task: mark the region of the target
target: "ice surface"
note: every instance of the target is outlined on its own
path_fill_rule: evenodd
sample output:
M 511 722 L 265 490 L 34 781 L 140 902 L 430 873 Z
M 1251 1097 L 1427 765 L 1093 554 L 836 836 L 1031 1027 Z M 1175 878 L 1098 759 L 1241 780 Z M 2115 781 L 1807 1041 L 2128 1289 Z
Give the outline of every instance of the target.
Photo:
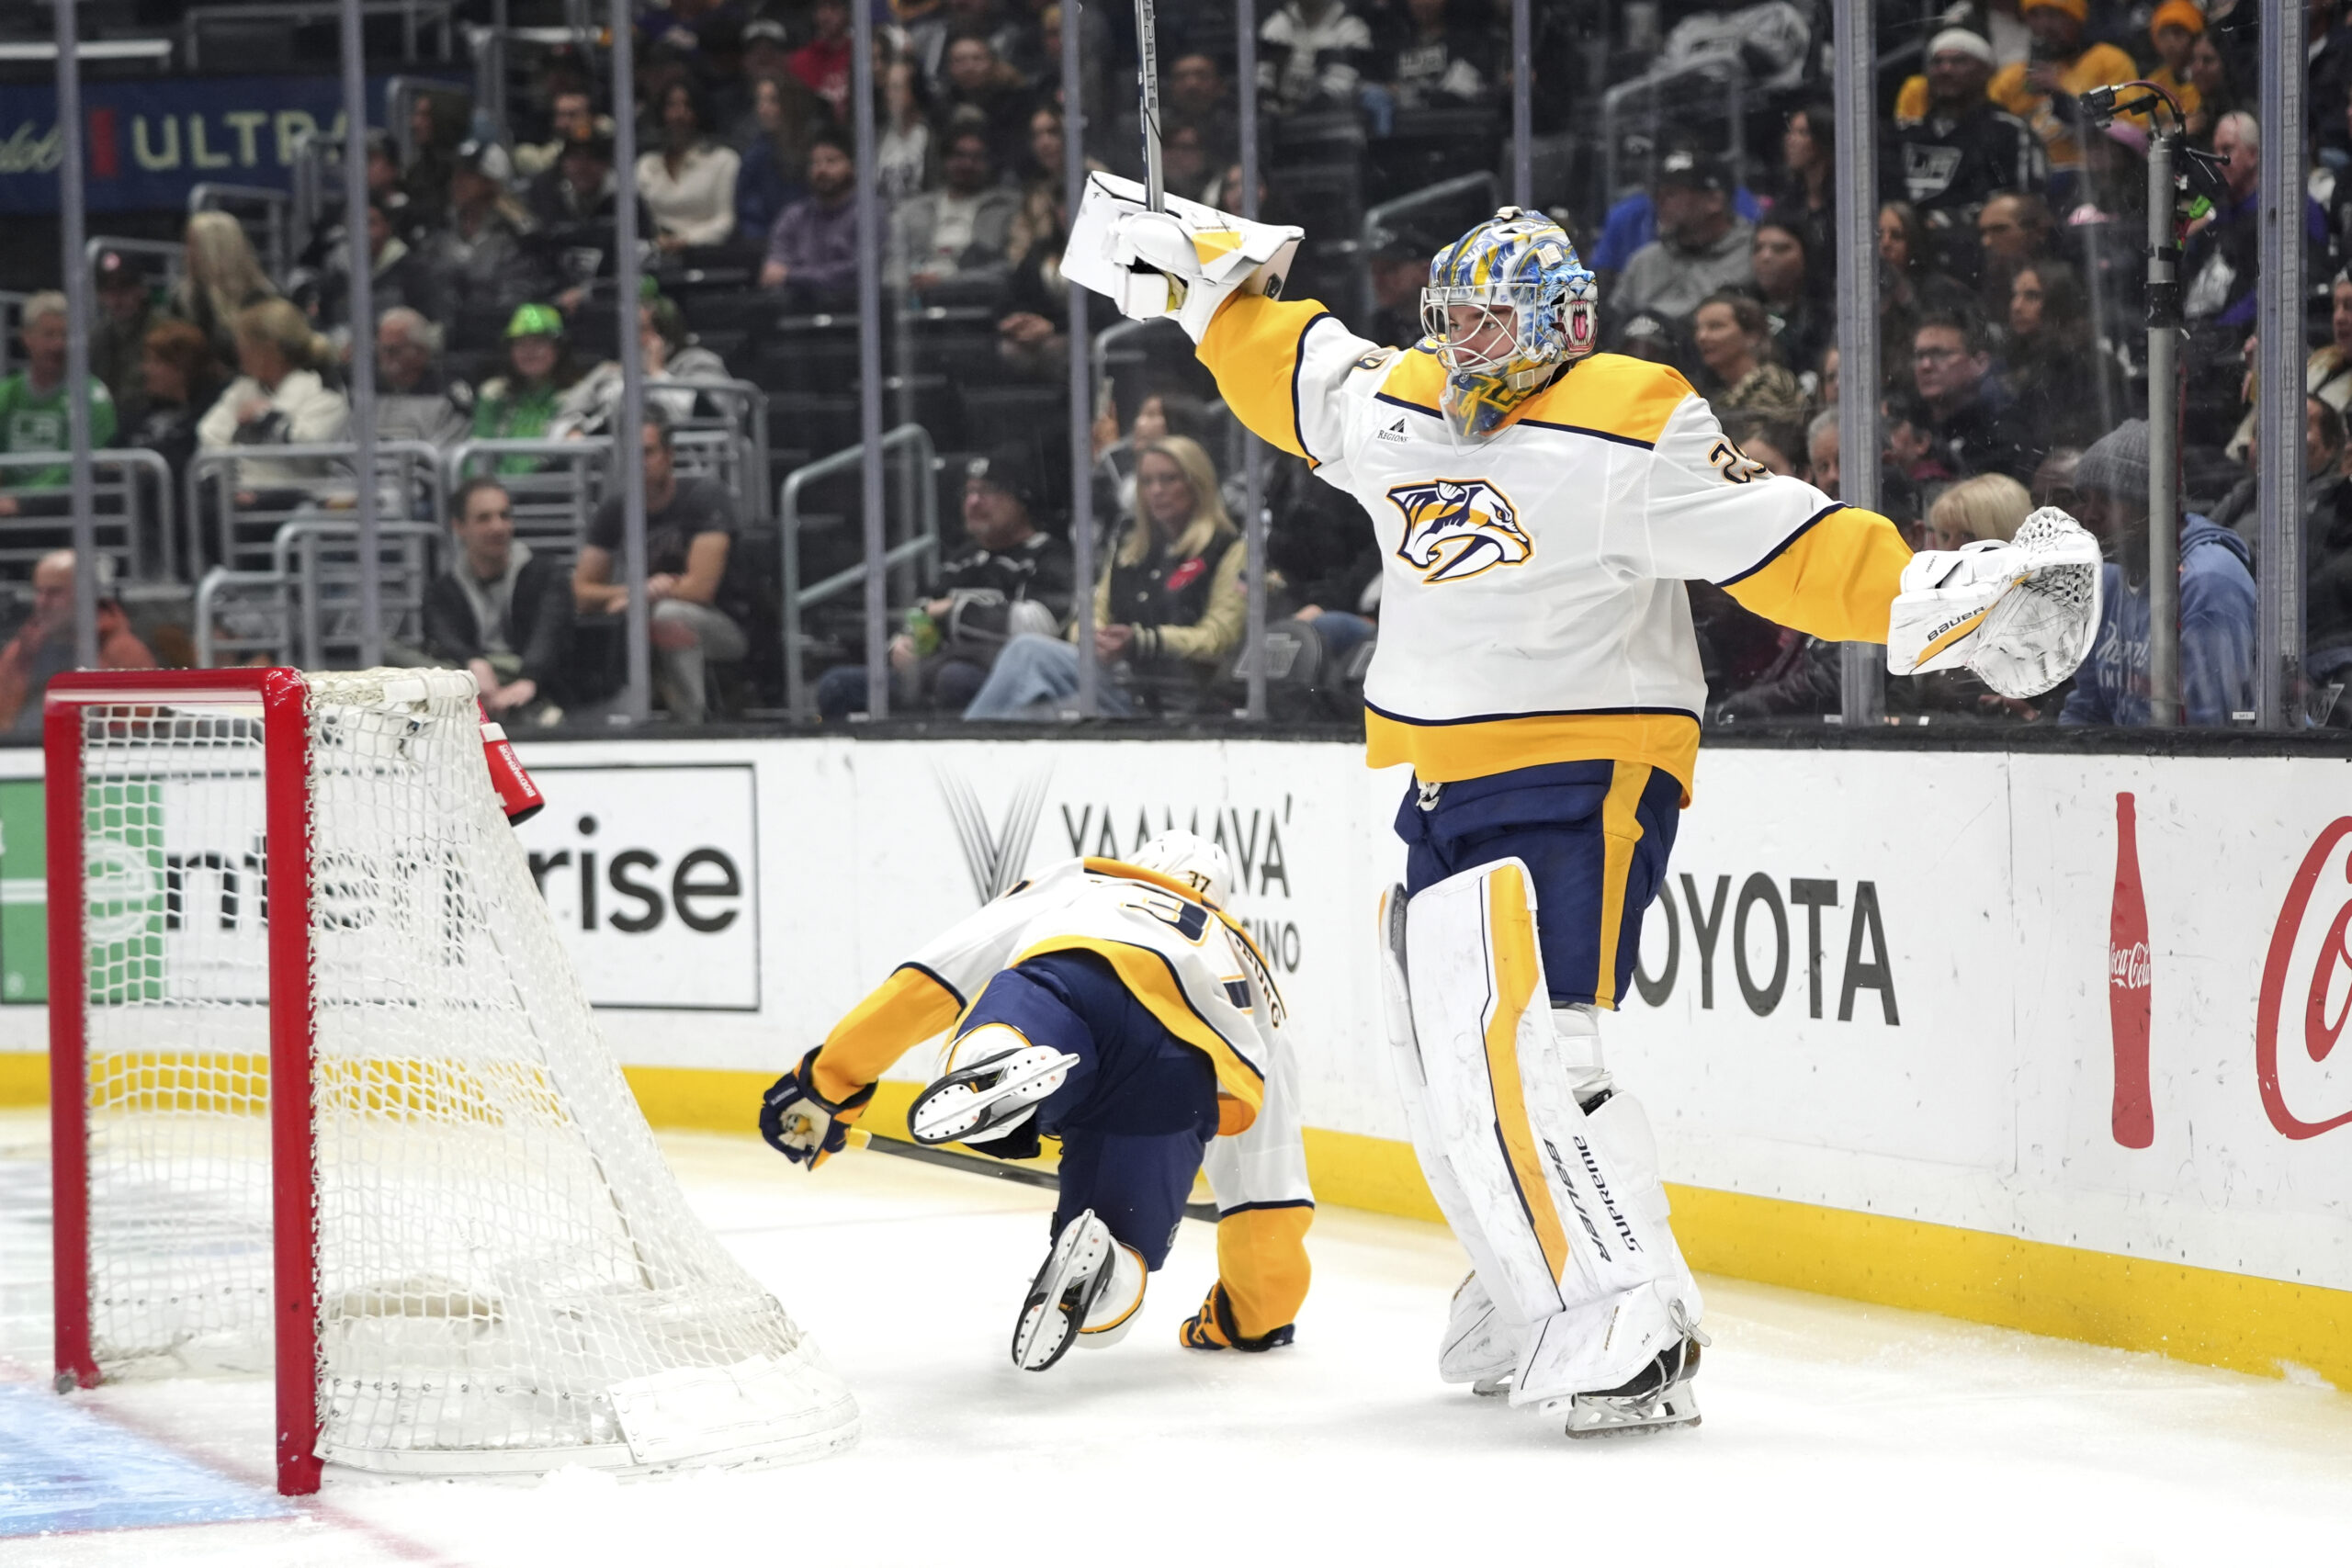
M 337 1475 L 286 1519 L 0 1540 L 0 1565 L 418 1563 L 720 1568 L 754 1564 L 1033 1562 L 1323 1563 L 1992 1563 L 2210 1564 L 2256 1552 L 2287 1562 L 2344 1562 L 2352 1538 L 2352 1398 L 2306 1382 L 2256 1379 L 1717 1279 L 1705 1280 L 1715 1342 L 1698 1386 L 1707 1423 L 1697 1431 L 1569 1443 L 1552 1422 L 1437 1382 L 1432 1352 L 1462 1255 L 1436 1226 L 1327 1210 L 1310 1239 L 1317 1273 L 1295 1348 L 1260 1358 L 1182 1350 L 1174 1333 L 1214 1276 L 1213 1232 L 1190 1222 L 1125 1344 L 1074 1353 L 1045 1376 L 1017 1372 L 1005 1355 L 1022 1291 L 1046 1246 L 1047 1192 L 872 1153 L 845 1155 L 811 1177 L 748 1139 L 669 1134 L 662 1141 L 701 1213 L 823 1346 L 863 1402 L 865 1438 L 850 1456 L 807 1467 L 623 1482 L 579 1470 L 525 1483 L 395 1483 Z M 76 1405 L 248 1483 L 267 1483 L 269 1392 L 260 1381 L 183 1380 L 110 1386 L 74 1396 Z M 0 1115 L 0 1379 L 36 1383 L 49 1366 L 44 1121 Z

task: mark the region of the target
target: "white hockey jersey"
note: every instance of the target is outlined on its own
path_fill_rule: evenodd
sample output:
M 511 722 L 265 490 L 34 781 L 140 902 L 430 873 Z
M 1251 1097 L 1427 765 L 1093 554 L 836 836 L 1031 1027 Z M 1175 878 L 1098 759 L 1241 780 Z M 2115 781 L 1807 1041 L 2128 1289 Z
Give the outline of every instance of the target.
M 1883 641 L 1908 548 L 1886 518 L 1838 503 L 1803 480 L 1770 474 L 1727 440 L 1710 407 L 1673 368 L 1610 354 L 1576 362 L 1483 444 L 1457 443 L 1440 411 L 1446 373 L 1431 351 L 1386 349 L 1352 335 L 1317 304 L 1237 295 L 1213 321 L 1198 349 L 1232 409 L 1258 435 L 1309 461 L 1321 478 L 1351 494 L 1371 516 L 1384 559 L 1380 637 L 1365 687 L 1371 765 L 1410 762 L 1422 781 L 1448 782 L 1548 762 L 1606 760 L 1655 765 L 1690 787 L 1705 692 L 1684 580 L 1713 581 L 1758 614 L 1829 640 Z

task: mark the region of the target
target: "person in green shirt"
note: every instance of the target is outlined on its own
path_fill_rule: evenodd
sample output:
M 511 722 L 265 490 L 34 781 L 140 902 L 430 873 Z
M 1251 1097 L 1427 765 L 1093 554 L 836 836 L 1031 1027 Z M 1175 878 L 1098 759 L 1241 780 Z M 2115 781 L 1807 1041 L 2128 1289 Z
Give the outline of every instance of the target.
M 71 443 L 65 381 L 68 304 L 62 293 L 46 291 L 33 295 L 25 304 L 21 330 L 28 367 L 0 380 L 0 452 L 11 454 L 36 452 L 60 454 L 61 461 L 45 467 L 0 468 L 0 515 L 15 515 L 28 510 L 35 498 L 17 492 L 56 489 L 70 484 L 70 463 L 64 458 Z M 106 386 L 93 378 L 88 384 L 89 437 L 94 451 L 109 446 L 116 431 L 116 411 Z
M 510 374 L 486 381 L 480 389 L 471 432 L 475 438 L 546 438 L 567 390 L 580 378 L 565 340 L 565 324 L 560 312 L 546 304 L 527 303 L 517 309 L 504 332 Z M 544 459 L 512 454 L 498 460 L 497 471 L 503 474 L 528 474 L 544 467 Z

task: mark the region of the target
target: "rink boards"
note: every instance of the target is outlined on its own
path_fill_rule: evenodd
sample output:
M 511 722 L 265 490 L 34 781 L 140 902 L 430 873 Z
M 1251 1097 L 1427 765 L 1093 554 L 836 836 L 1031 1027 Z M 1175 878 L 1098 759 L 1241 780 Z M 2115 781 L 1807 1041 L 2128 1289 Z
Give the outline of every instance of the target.
M 2352 1043 L 2336 1049 L 2352 999 L 2352 766 L 2336 760 L 1725 750 L 1705 751 L 1661 898 L 1647 912 L 1636 991 L 1604 1029 L 1611 1066 L 1650 1109 L 1692 1262 L 1703 1269 L 2276 1373 L 2285 1362 L 2352 1387 Z M 552 805 L 520 835 L 611 1040 L 656 1122 L 747 1128 L 752 1098 L 910 948 L 1027 871 L 1076 853 L 1118 854 L 1170 823 L 1222 839 L 1247 887 L 1239 905 L 1292 1008 L 1318 1194 L 1327 1201 L 1433 1216 L 1407 1146 L 1385 1055 L 1371 945 L 1372 908 L 1403 858 L 1390 829 L 1406 779 L 1366 770 L 1355 747 L 1299 741 L 747 741 L 542 743 L 525 750 Z M 17 912 L 40 896 L 22 854 L 27 813 L 0 807 L 0 891 Z M 0 1047 L 33 1053 L 44 1043 L 39 1006 L 0 1006 Z M 36 976 L 23 919 L 0 923 L 0 968 Z M 39 1060 L 0 1057 L 0 1090 L 38 1097 Z M 0 753 L 0 790 L 38 772 L 37 753 Z

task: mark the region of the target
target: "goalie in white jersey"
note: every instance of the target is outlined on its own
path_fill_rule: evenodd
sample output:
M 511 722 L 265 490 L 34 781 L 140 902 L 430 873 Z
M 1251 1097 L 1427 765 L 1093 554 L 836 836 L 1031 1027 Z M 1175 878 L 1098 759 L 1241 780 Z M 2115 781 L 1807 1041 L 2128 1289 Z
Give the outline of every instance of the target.
M 1196 1173 L 1205 1169 L 1217 1203 L 1219 1277 L 1180 1336 L 1194 1348 L 1261 1351 L 1289 1343 L 1310 1276 L 1303 1239 L 1313 1216 L 1280 995 L 1254 942 L 1225 911 L 1233 875 L 1224 849 L 1190 832 L 1170 831 L 1139 848 L 1131 862 L 1092 858 L 1058 864 L 985 906 L 912 954 L 766 1094 L 760 1120 L 764 1137 L 791 1159 L 816 1167 L 842 1145 L 884 1072 L 912 1046 L 952 1027 L 944 1072 L 910 1107 L 909 1128 L 919 1143 L 961 1142 L 1010 1159 L 1036 1156 L 1041 1134 L 1062 1139 L 1052 1246 L 1025 1298 L 1012 1344 L 1016 1365 L 1043 1371 L 1076 1343 L 1097 1348 L 1123 1337 L 1171 1245 Z
M 2096 545 L 2062 512 L 2037 513 L 2012 544 L 1914 557 L 1889 522 L 1747 459 L 1679 373 L 1657 364 L 1595 353 L 1594 282 L 1556 225 L 1508 207 L 1436 255 L 1424 298 L 1425 339 L 1402 352 L 1356 338 L 1318 305 L 1278 299 L 1300 231 L 1250 222 L 1176 198 L 1152 212 L 1132 183 L 1094 175 L 1075 226 L 1064 271 L 1139 319 L 1171 315 L 1188 330 L 1231 409 L 1261 437 L 1303 458 L 1369 513 L 1385 558 L 1380 638 L 1365 687 L 1370 763 L 1414 768 L 1396 827 L 1408 847 L 1408 882 L 1385 899 L 1381 920 L 1392 1040 L 1414 1141 L 1430 1186 L 1473 1261 L 1440 1353 L 1443 1375 L 1566 1416 L 1569 1433 L 1694 1422 L 1702 1299 L 1674 1240 L 1646 1115 L 1603 1068 L 1597 1018 L 1623 994 L 1694 773 L 1704 687 L 1683 581 L 1707 579 L 1762 615 L 1826 639 L 1886 643 L 1896 673 L 1965 664 L 2010 695 L 2045 691 L 2081 662 L 2098 619 Z

